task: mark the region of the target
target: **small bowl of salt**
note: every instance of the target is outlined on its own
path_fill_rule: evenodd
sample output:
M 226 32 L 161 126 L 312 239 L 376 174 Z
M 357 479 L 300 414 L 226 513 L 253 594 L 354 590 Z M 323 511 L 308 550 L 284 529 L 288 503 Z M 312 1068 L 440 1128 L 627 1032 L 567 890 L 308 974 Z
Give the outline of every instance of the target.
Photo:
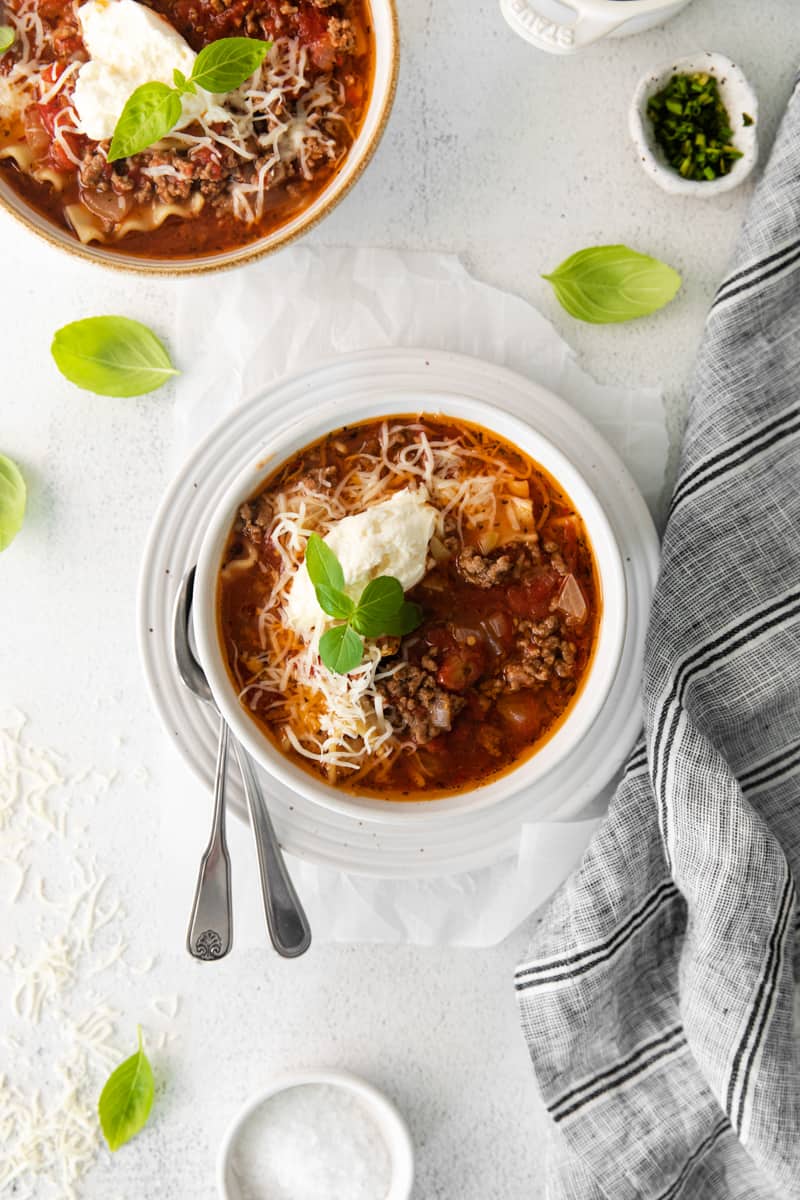
M 225 1134 L 218 1161 L 218 1190 L 223 1200 L 410 1200 L 413 1182 L 413 1148 L 408 1128 L 394 1105 L 370 1084 L 340 1071 L 303 1071 L 281 1076 L 248 1102 Z

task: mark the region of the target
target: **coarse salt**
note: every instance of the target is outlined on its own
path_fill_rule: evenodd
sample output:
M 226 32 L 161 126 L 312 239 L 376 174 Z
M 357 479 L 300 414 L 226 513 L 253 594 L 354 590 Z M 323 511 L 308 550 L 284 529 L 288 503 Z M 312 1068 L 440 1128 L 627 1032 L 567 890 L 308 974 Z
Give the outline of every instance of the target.
M 250 1114 L 238 1134 L 229 1168 L 232 1178 L 231 1196 L 244 1200 L 386 1200 L 391 1185 L 392 1167 L 388 1146 L 378 1126 L 358 1096 L 345 1087 L 331 1084 L 306 1083 L 287 1088 L 264 1101 Z

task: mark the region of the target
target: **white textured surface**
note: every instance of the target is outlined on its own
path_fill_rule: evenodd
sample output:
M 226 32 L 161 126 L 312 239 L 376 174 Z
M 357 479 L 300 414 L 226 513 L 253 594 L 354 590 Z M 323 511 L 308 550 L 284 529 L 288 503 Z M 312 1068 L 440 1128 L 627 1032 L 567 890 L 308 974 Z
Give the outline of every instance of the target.
M 740 60 L 762 103 L 762 137 L 767 145 L 794 73 L 793 0 L 755 6 L 743 0 L 697 0 L 669 26 L 636 39 L 605 44 L 581 59 L 554 59 L 534 52 L 506 28 L 494 3 L 456 0 L 402 0 L 404 59 L 397 109 L 377 157 L 357 189 L 314 236 L 320 244 L 368 243 L 457 250 L 476 275 L 535 300 L 600 379 L 665 383 L 673 432 L 679 428 L 682 395 L 710 296 L 722 273 L 751 185 L 703 206 L 663 196 L 640 172 L 626 138 L 626 112 L 634 83 L 648 65 L 706 46 Z M 212 1200 L 214 1153 L 223 1129 L 239 1104 L 275 1069 L 321 1063 L 348 1067 L 380 1084 L 409 1117 L 417 1144 L 420 1200 L 528 1200 L 541 1194 L 542 1141 L 535 1132 L 536 1094 L 516 1020 L 509 974 L 527 938 L 522 930 L 497 950 L 475 952 L 362 947 L 313 949 L 304 961 L 284 964 L 267 952 L 247 951 L 209 968 L 196 967 L 178 947 L 161 946 L 154 974 L 111 995 L 132 1028 L 153 996 L 180 992 L 185 1002 L 173 1025 L 181 1036 L 155 1062 L 164 1088 L 148 1132 L 113 1158 L 104 1157 L 83 1195 L 96 1200 Z M 47 352 L 54 328 L 81 315 L 117 311 L 142 318 L 169 337 L 174 313 L 172 284 L 107 274 L 57 256 L 3 216 L 0 227 L 3 268 L 1 449 L 19 460 L 31 487 L 30 513 L 23 535 L 0 561 L 0 696 L 31 713 L 37 739 L 68 750 L 76 761 L 154 765 L 160 734 L 147 705 L 135 653 L 133 615 L 136 568 L 146 524 L 165 482 L 173 400 L 167 391 L 133 402 L 79 394 L 54 372 Z M 611 329 L 575 325 L 559 311 L 538 275 L 587 242 L 618 240 L 666 258 L 686 275 L 685 293 L 657 319 Z M 155 771 L 149 786 L 121 784 L 92 822 L 91 837 L 101 861 L 115 873 L 131 914 L 130 930 L 140 950 L 158 941 L 161 882 L 169 868 L 158 848 L 159 778 Z M 255 886 L 251 862 L 237 870 L 236 890 Z M 19 1079 L 36 1077 L 36 1059 L 10 1065 Z M 197 282 L 197 288 L 225 288 L 223 276 Z M 204 831 L 186 830 L 200 849 Z

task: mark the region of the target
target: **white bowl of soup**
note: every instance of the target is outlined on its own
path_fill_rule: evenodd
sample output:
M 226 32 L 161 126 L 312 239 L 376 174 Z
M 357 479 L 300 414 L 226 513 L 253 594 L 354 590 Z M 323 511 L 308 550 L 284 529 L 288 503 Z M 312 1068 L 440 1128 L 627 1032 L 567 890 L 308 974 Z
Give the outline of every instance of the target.
M 537 781 L 570 754 L 580 754 L 580 743 L 605 703 L 619 665 L 626 622 L 626 588 L 621 558 L 611 525 L 583 476 L 553 444 L 521 420 L 474 399 L 451 397 L 441 411 L 397 413 L 397 401 L 366 399 L 309 415 L 283 431 L 232 482 L 205 534 L 197 566 L 194 619 L 198 651 L 217 702 L 234 733 L 269 774 L 312 800 L 344 812 L 395 819 L 401 809 L 427 816 L 494 804 Z M 348 601 L 361 611 L 365 587 L 377 578 L 398 580 L 413 620 L 404 627 L 392 616 L 383 635 L 375 625 L 361 638 L 360 661 L 344 673 L 322 661 L 325 634 L 346 623 L 320 607 L 317 566 L 312 579 L 304 556 L 313 533 L 333 552 Z
M 360 176 L 376 147 L 388 119 L 396 84 L 399 48 L 394 0 L 245 0 L 5 0 L 0 22 L 13 30 L 13 43 L 0 57 L 0 203 L 28 227 L 60 247 L 97 263 L 153 273 L 188 273 L 232 266 L 279 248 L 322 219 Z M 138 153 L 108 162 L 110 135 L 126 97 L 153 73 L 170 85 L 173 65 L 190 70 L 195 53 L 222 37 L 251 37 L 271 44 L 262 64 L 242 86 L 187 109 L 168 135 Z

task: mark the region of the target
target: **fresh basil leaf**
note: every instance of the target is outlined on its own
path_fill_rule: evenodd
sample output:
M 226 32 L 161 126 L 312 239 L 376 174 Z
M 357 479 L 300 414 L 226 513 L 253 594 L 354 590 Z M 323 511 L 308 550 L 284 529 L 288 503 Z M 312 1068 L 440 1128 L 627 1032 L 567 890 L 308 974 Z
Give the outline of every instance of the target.
M 175 89 L 180 95 L 190 93 L 194 94 L 196 91 L 195 85 L 176 67 L 173 71 L 173 81 Z
M 5 53 L 14 43 L 16 34 L 13 27 L 5 25 L 0 25 L 0 54 Z
M 402 637 L 411 632 L 421 624 L 423 617 L 423 610 L 419 605 L 406 600 L 397 614 L 386 622 L 383 631 L 383 635 Z
M 403 603 L 404 594 L 402 586 L 396 578 L 389 576 L 381 576 L 368 583 L 361 596 L 352 618 L 352 623 L 356 631 L 367 637 L 377 637 L 384 633 L 386 622 L 398 613 Z
M 174 127 L 180 118 L 182 110 L 180 96 L 174 89 L 163 83 L 154 81 L 138 86 L 128 99 L 116 124 L 107 157 L 110 162 L 137 154 L 167 135 Z
M 344 573 L 336 555 L 318 534 L 312 534 L 307 543 L 305 560 L 308 573 L 314 588 L 325 585 L 342 592 L 345 586 Z
M 364 649 L 362 639 L 350 628 L 349 623 L 335 626 L 323 635 L 319 643 L 320 658 L 325 666 L 331 671 L 338 674 L 346 674 L 355 669 L 362 662 Z
M 22 475 L 15 463 L 0 453 L 0 552 L 8 547 L 22 527 L 26 505 L 26 486 Z
M 233 91 L 249 79 L 260 66 L 271 47 L 272 42 L 243 37 L 228 37 L 212 42 L 200 51 L 195 62 L 191 77 L 192 82 L 207 92 L 223 94 Z
M 114 1070 L 104 1086 L 98 1102 L 98 1112 L 103 1133 L 111 1151 L 115 1151 L 138 1134 L 147 1122 L 153 1103 L 155 1087 L 152 1069 L 143 1048 L 141 1027 L 138 1027 L 138 1050 Z
M 672 300 L 681 285 L 681 276 L 669 266 L 654 258 L 638 253 L 623 245 L 609 245 L 586 248 L 570 256 L 553 272 L 542 277 L 550 282 L 561 305 L 572 316 L 589 323 L 618 323 L 645 316 L 659 309 Z
M 119 397 L 135 396 L 155 390 L 178 372 L 172 365 L 164 345 L 147 327 L 137 321 L 122 316 L 102 316 L 76 321 L 56 331 L 50 350 L 58 368 L 64 376 L 79 387 L 97 394 Z
M 355 604 L 346 593 L 326 584 L 319 584 L 315 590 L 318 603 L 325 613 L 337 619 L 349 620 L 355 609 Z

